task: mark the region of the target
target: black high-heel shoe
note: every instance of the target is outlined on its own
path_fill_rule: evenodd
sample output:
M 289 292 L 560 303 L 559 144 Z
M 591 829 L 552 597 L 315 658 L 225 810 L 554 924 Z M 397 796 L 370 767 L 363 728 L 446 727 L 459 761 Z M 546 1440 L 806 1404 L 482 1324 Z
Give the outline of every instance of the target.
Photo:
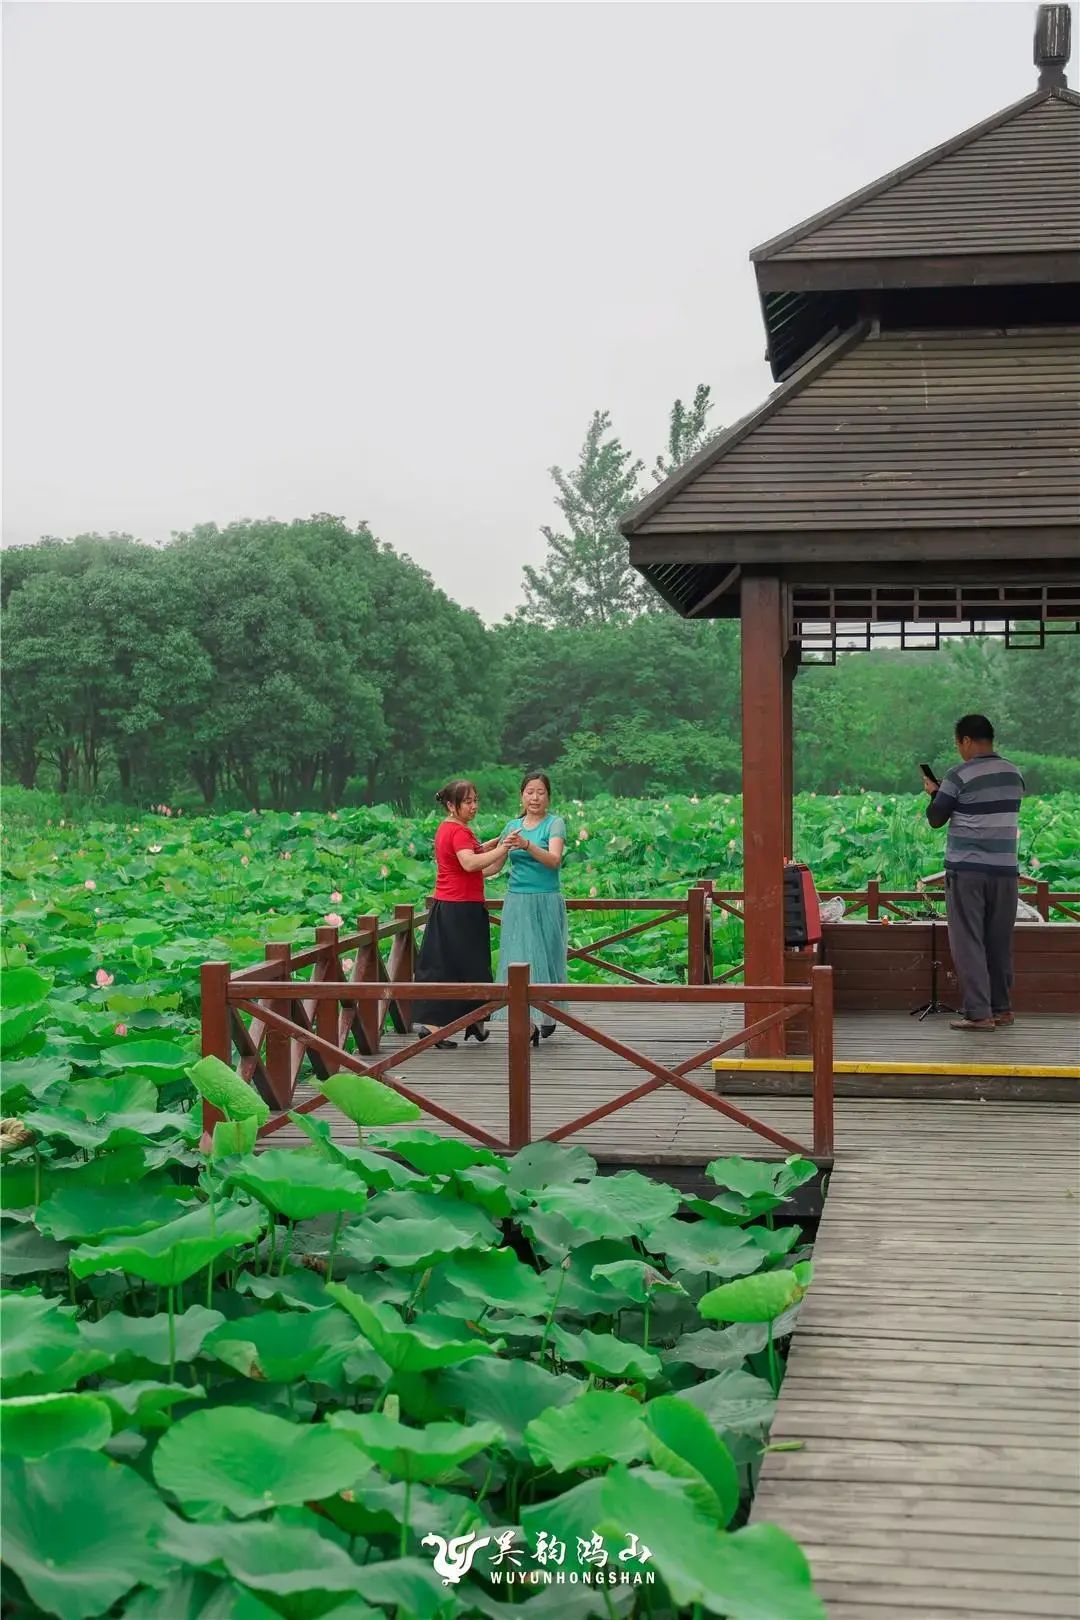
M 540 1030 L 541 1038 L 545 1040 L 554 1035 L 557 1027 L 556 1023 L 545 1024 L 540 1026 Z
M 486 1029 L 481 1029 L 480 1024 L 472 1024 L 466 1027 L 464 1038 L 467 1043 L 469 1039 L 473 1039 L 480 1043 L 486 1042 L 489 1039 L 490 1031 Z
M 538 1047 L 540 1040 L 540 1031 L 538 1027 L 534 1025 L 531 1030 L 531 1043 L 533 1047 Z
M 414 1026 L 412 1033 L 420 1039 L 424 1039 L 431 1035 L 431 1030 L 424 1026 Z M 450 1040 L 438 1040 L 435 1044 L 436 1049 L 456 1049 L 457 1045 L 456 1041 Z

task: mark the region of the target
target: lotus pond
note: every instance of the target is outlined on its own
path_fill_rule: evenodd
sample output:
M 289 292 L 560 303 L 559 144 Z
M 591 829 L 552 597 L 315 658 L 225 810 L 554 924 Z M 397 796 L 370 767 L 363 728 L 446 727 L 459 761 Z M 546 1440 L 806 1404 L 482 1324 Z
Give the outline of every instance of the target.
M 782 1212 L 812 1165 L 716 1161 L 710 1198 L 690 1198 L 631 1173 L 602 1177 L 585 1151 L 537 1145 L 510 1159 L 423 1132 L 398 1096 L 372 1082 L 336 1076 L 334 1101 L 358 1124 L 355 1144 L 333 1144 L 318 1117 L 305 1117 L 309 1148 L 252 1154 L 261 1101 L 223 1066 L 197 1060 L 197 964 L 208 957 L 252 960 L 268 938 L 311 940 L 315 925 L 419 900 L 430 885 L 433 819 L 409 820 L 384 810 L 184 818 L 162 814 L 71 825 L 18 796 L 6 836 L 3 1004 L 2 1434 L 4 1453 L 4 1618 L 122 1616 L 140 1620 L 349 1620 L 509 1614 L 809 1620 L 822 1614 L 802 1553 L 779 1529 L 745 1522 L 797 1306 L 811 1276 L 803 1230 Z M 571 805 L 569 892 L 676 894 L 704 873 L 737 888 L 742 854 L 737 799 Z M 798 847 L 824 885 L 860 885 L 873 875 L 902 886 L 940 866 L 940 845 L 912 801 L 861 797 L 797 802 Z M 1024 865 L 1062 886 L 1078 886 L 1079 802 L 1066 795 L 1025 806 Z M 647 933 L 621 947 L 625 964 L 660 977 L 680 976 L 684 935 Z M 202 1091 L 227 1115 L 204 1154 L 193 1105 Z M 720 965 L 741 957 L 737 925 L 717 927 Z

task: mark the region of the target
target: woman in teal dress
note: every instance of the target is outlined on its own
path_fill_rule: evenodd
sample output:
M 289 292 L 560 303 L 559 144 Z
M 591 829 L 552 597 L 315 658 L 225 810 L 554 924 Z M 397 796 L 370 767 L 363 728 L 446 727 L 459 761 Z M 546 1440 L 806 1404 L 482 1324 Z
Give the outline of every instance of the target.
M 541 772 L 527 774 L 521 785 L 522 813 L 508 823 L 499 840 L 509 846 L 510 879 L 507 896 L 503 906 L 497 981 L 506 983 L 509 964 L 528 962 L 533 983 L 566 983 L 567 968 L 567 914 L 559 879 L 565 849 L 566 827 L 563 818 L 550 812 L 551 781 Z M 555 1023 L 546 1022 L 532 1030 L 533 1043 L 554 1033 Z

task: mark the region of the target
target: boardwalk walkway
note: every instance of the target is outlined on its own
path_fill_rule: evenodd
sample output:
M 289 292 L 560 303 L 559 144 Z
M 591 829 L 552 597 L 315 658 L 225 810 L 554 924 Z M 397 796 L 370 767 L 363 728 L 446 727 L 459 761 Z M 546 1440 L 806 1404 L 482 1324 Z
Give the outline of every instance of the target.
M 837 1161 L 815 1247 L 815 1279 L 801 1316 L 772 1435 L 773 1441 L 802 1440 L 804 1449 L 767 1456 L 755 1503 L 755 1517 L 781 1524 L 804 1544 L 834 1620 L 990 1620 L 994 1618 L 1073 1620 L 1080 1614 L 1080 1373 L 1077 1296 L 1080 1285 L 1080 1154 L 1076 1111 L 1051 1104 L 908 1102 L 838 1104 Z

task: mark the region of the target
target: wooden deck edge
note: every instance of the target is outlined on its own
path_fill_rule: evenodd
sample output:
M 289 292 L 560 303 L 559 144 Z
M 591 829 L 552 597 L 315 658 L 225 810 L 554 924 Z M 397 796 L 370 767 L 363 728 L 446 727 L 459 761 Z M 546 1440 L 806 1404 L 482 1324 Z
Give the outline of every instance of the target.
M 877 1065 L 842 1068 L 838 1064 L 833 1072 L 835 1097 L 880 1101 L 937 1098 L 960 1101 L 1080 1103 L 1080 1077 L 1075 1070 L 1038 1069 L 1028 1073 L 1001 1073 L 975 1068 L 958 1073 L 927 1067 Z M 763 1096 L 809 1098 L 812 1094 L 812 1076 L 804 1070 L 770 1068 L 717 1071 L 715 1082 L 716 1093 L 729 1097 Z
M 958 1077 L 987 1076 L 1006 1078 L 1080 1079 L 1080 1065 L 1038 1064 L 950 1063 L 926 1062 L 903 1063 L 886 1060 L 841 1060 L 833 1062 L 834 1075 L 848 1074 L 892 1076 L 896 1075 Z M 812 1073 L 812 1063 L 808 1058 L 731 1059 L 723 1057 L 712 1060 L 711 1067 L 719 1073 Z

